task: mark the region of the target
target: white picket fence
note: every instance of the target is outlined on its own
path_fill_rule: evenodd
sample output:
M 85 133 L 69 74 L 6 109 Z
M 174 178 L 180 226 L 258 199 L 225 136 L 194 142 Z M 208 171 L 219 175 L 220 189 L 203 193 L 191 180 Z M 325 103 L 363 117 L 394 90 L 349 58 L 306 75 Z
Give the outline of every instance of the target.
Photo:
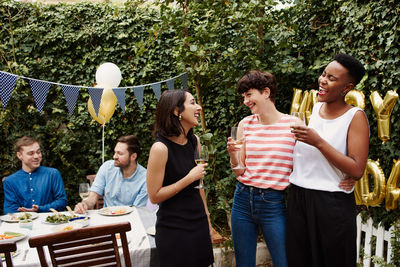
M 371 256 L 377 256 L 386 259 L 387 264 L 391 262 L 391 252 L 392 254 L 391 238 L 393 230 L 393 227 L 386 231 L 385 231 L 384 227 L 380 225 L 376 229 L 373 225 L 373 221 L 370 217 L 364 225 L 359 214 L 357 217 L 357 255 L 358 263 L 362 262 L 364 267 L 371 267 Z M 376 242 L 375 251 L 372 251 L 371 240 L 373 235 L 376 237 Z M 360 248 L 362 244 L 364 247 L 364 258 L 360 260 Z M 363 234 L 364 233 L 366 237 L 362 238 Z M 381 265 L 375 264 L 376 267 Z

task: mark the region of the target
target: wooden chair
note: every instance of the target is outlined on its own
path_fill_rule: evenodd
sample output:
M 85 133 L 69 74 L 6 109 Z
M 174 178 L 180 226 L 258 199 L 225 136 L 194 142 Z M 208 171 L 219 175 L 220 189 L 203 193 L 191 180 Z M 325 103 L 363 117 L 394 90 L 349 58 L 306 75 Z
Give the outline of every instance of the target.
M 96 203 L 96 209 L 100 209 L 103 208 L 104 204 L 104 201 L 103 196 L 100 196 L 97 202 Z M 89 182 L 89 185 L 92 186 L 92 184 L 95 179 L 96 175 L 87 175 L 86 177 Z
M 3 253 L 4 253 L 7 267 L 12 267 L 13 265 L 11 257 L 11 252 L 13 252 L 17 250 L 16 243 L 11 241 L 8 242 L 0 243 L 0 252 Z M 0 261 L 0 266 L 3 266 L 1 259 Z
M 43 235 L 36 236 L 29 238 L 29 244 L 31 248 L 36 247 L 42 267 L 48 267 L 44 251 L 44 246 L 48 247 L 49 252 L 53 266 L 68 266 L 81 267 L 101 265 L 102 266 L 121 266 L 121 260 L 118 248 L 116 233 L 120 234 L 125 263 L 125 266 L 132 266 L 131 262 L 126 233 L 131 230 L 130 222 L 123 222 L 119 223 L 96 226 L 91 226 L 84 228 L 70 230 Z

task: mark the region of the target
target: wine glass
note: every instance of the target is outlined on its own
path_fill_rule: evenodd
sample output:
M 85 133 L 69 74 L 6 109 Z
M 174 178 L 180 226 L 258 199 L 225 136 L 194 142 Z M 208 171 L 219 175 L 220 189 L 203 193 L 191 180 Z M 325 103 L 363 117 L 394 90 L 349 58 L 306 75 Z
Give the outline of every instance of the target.
M 291 114 L 290 123 L 290 127 L 297 126 L 305 126 L 305 113 L 303 112 L 292 112 Z
M 290 119 L 290 127 L 292 128 L 295 126 L 305 126 L 305 116 L 304 112 L 292 112 L 291 115 L 292 115 Z M 293 154 L 295 158 L 299 158 L 301 155 L 301 154 L 298 148 L 295 145 L 294 149 Z
M 205 164 L 208 160 L 208 147 L 202 144 L 200 152 L 198 149 L 198 146 L 196 146 L 194 156 L 195 163 L 198 165 L 201 164 Z M 205 188 L 203 178 L 201 178 L 198 186 L 196 186 L 194 187 L 200 189 Z
M 232 138 L 235 142 L 235 147 L 241 149 L 243 145 L 244 141 L 244 140 L 243 136 L 242 138 L 238 139 L 238 127 L 235 126 L 231 128 L 231 136 Z M 231 169 L 242 169 L 245 167 L 241 166 L 240 157 L 240 150 L 238 150 L 237 152 L 236 150 L 237 157 L 239 161 L 237 166 L 236 166 Z
M 79 186 L 79 194 L 82 199 L 84 199 L 88 197 L 89 195 L 89 184 L 87 183 L 80 183 Z

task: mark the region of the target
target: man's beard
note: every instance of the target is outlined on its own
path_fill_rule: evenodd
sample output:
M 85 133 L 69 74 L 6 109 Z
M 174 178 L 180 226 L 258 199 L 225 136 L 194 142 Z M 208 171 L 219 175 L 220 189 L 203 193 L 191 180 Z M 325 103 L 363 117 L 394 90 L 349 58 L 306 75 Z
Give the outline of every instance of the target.
M 122 170 L 130 166 L 131 161 L 130 158 L 126 164 L 122 164 L 122 163 L 118 161 L 119 162 L 114 162 L 118 164 L 114 164 L 115 166 L 120 168 Z

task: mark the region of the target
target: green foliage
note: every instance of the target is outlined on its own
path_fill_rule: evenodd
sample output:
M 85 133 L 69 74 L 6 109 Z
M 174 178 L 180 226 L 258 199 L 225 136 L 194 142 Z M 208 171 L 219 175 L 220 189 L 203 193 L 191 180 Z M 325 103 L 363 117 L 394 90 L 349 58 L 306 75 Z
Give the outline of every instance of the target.
M 368 78 L 360 88 L 366 96 L 366 113 L 371 124 L 370 158 L 379 161 L 387 179 L 395 159 L 399 157 L 400 132 L 399 103 L 395 106 L 391 118 L 391 140 L 383 144 L 377 137 L 377 120 L 368 96 L 374 89 L 384 97 L 387 90 L 395 89 L 400 84 L 399 27 L 400 7 L 395 0 L 371 1 L 363 0 L 321 1 L 309 0 L 295 1 L 296 5 L 287 9 L 277 10 L 275 1 L 244 0 L 228 1 L 177 1 L 177 7 L 170 7 L 170 1 L 159 1 L 157 9 L 148 8 L 130 0 L 124 6 L 118 7 L 108 4 L 83 3 L 71 5 L 62 4 L 52 5 L 28 4 L 8 0 L 0 2 L 0 66 L 2 70 L 25 76 L 62 83 L 88 86 L 94 83 L 96 67 L 106 61 L 113 62 L 121 68 L 123 79 L 121 86 L 144 84 L 166 79 L 188 70 L 190 90 L 199 89 L 198 99 L 202 101 L 207 129 L 195 129 L 209 145 L 212 155 L 206 180 L 208 199 L 213 223 L 222 226 L 227 225 L 235 183 L 235 178 L 229 167 L 229 157 L 226 151 L 226 139 L 229 134 L 229 128 L 250 112 L 241 103 L 241 96 L 237 94 L 235 86 L 238 79 L 250 69 L 260 69 L 272 72 L 278 79 L 277 109 L 289 113 L 293 87 L 305 90 L 315 89 L 318 76 L 326 64 L 340 51 L 358 57 L 366 66 Z M 66 105 L 61 89 L 52 86 L 42 115 L 37 112 L 27 81 L 20 80 L 6 109 L 0 111 L 1 139 L 0 174 L 4 176 L 17 170 L 20 162 L 14 157 L 13 144 L 16 138 L 24 134 L 33 134 L 42 140 L 45 153 L 44 164 L 58 168 L 64 178 L 70 206 L 78 201 L 77 184 L 85 180 L 85 175 L 95 173 L 101 162 L 101 127 L 91 119 L 87 111 L 88 92 L 82 90 L 73 116 L 68 118 Z M 151 134 L 156 100 L 150 88 L 146 88 L 143 109 L 138 108 L 133 92 L 127 92 L 126 113 L 118 108 L 105 130 L 106 159 L 111 158 L 115 140 L 119 135 L 137 134 L 144 150 L 139 160 L 146 167 L 148 151 L 153 141 Z M 387 211 L 382 207 L 359 207 L 377 222 L 382 221 L 389 226 L 400 214 L 399 210 Z

